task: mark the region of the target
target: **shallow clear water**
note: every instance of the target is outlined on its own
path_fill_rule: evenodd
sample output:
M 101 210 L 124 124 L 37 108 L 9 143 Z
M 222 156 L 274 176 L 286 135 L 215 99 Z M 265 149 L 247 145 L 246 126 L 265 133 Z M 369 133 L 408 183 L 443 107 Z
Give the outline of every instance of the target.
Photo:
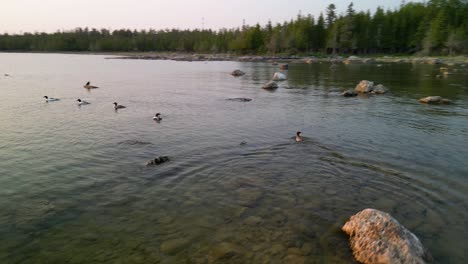
M 104 56 L 37 54 L 0 54 L 0 263 L 280 263 L 304 260 L 308 263 L 354 263 L 346 238 L 339 228 L 349 216 L 367 207 L 380 209 L 390 213 L 419 237 L 439 263 L 463 263 L 468 246 L 467 230 L 468 208 L 468 67 L 450 66 L 451 76 L 437 79 L 438 66 L 404 64 L 342 65 L 331 71 L 328 64 L 290 64 L 287 82 L 282 82 L 278 90 L 271 93 L 260 88 L 278 68 L 266 63 L 150 61 L 134 60 L 106 60 Z M 392 91 L 382 96 L 343 98 L 338 92 L 354 87 L 362 78 L 382 83 Z M 453 105 L 436 106 L 418 104 L 417 99 L 429 95 L 440 95 L 454 101 Z M 146 160 L 165 154 L 172 159 L 161 166 L 145 167 Z M 248 74 L 236 79 L 228 74 L 238 67 Z M 302 131 L 306 141 L 298 144 L 292 139 L 297 130 Z M 101 88 L 89 91 L 81 87 L 87 80 Z M 151 119 L 155 112 L 162 112 L 163 122 L 157 123 Z M 44 103 L 43 95 L 61 98 L 58 102 Z M 225 101 L 235 97 L 253 98 L 251 102 Z M 111 103 L 115 101 L 128 107 L 115 112 Z M 76 98 L 90 101 L 90 105 L 77 107 Z

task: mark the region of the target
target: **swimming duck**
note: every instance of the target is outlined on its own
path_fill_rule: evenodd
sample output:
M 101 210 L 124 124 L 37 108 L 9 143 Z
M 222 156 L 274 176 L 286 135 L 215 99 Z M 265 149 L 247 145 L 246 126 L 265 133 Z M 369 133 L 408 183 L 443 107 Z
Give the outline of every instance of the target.
M 116 102 L 113 103 L 114 105 L 115 110 L 119 109 L 126 108 L 126 107 L 122 105 L 118 105 L 118 103 Z
M 43 97 L 46 99 L 46 102 L 58 101 L 59 99 L 46 96 Z
M 79 99 L 77 99 L 78 103 L 79 106 L 84 105 L 91 104 L 89 102 Z
M 89 89 L 93 89 L 98 88 L 100 87 L 90 85 L 90 84 L 89 80 L 84 86 L 84 88 Z
M 301 132 L 299 131 L 297 131 L 296 134 L 295 141 L 298 142 L 302 142 L 303 140 L 304 139 L 300 136 Z
M 161 114 L 160 113 L 156 113 L 154 117 L 153 116 L 153 120 L 157 121 L 161 121 L 162 119 L 161 115 L 160 117 Z

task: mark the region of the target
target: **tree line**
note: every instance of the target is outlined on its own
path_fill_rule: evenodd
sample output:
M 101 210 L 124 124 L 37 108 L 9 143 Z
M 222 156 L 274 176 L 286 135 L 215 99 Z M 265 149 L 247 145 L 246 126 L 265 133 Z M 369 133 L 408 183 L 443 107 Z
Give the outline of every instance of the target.
M 344 14 L 337 14 L 335 5 L 331 3 L 319 17 L 298 15 L 295 19 L 274 25 L 270 22 L 263 26 L 259 24 L 232 29 L 210 30 L 195 29 L 191 30 L 168 29 L 162 30 L 136 30 L 122 29 L 118 30 L 79 28 L 68 31 L 60 31 L 53 33 L 43 33 L 5 34 L 0 35 L 0 51 L 85 52 L 100 52 L 135 51 L 142 52 L 155 51 L 211 53 L 266 54 L 304 54 L 308 53 L 349 54 L 401 53 L 406 54 L 444 54 L 451 55 L 468 53 L 468 0 L 431 0 L 426 3 L 403 3 L 394 10 L 385 10 L 379 6 L 373 14 L 369 11 L 355 11 L 351 1 Z

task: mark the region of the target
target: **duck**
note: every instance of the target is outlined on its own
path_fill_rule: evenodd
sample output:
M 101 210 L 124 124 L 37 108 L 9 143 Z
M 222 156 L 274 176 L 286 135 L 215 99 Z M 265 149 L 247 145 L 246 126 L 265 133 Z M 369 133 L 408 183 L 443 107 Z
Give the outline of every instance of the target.
M 79 106 L 84 105 L 91 104 L 89 102 L 79 99 L 77 99 L 78 103 Z
M 153 120 L 157 121 L 161 121 L 162 119 L 161 115 L 160 117 L 161 114 L 160 113 L 156 113 L 154 117 L 153 116 Z
M 113 103 L 114 105 L 115 110 L 119 109 L 126 108 L 126 107 L 122 105 L 118 105 L 118 103 L 116 102 Z
M 302 142 L 303 140 L 304 139 L 300 136 L 301 132 L 299 131 L 296 132 L 295 141 L 298 142 Z
M 46 99 L 46 102 L 58 101 L 59 99 L 46 96 L 43 97 Z
M 84 86 L 84 88 L 89 89 L 93 89 L 98 88 L 100 87 L 90 85 L 90 84 L 89 80 Z

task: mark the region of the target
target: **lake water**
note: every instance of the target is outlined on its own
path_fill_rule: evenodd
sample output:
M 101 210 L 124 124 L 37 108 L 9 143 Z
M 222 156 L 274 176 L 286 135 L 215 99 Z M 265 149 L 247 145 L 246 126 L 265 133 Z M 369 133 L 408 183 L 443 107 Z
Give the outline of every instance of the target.
M 352 215 L 365 208 L 371 207 L 388 212 L 419 237 L 439 263 L 465 263 L 468 244 L 468 66 L 448 66 L 453 75 L 437 78 L 439 65 L 383 64 L 340 65 L 333 71 L 327 63 L 289 65 L 288 81 L 280 83 L 280 88 L 272 92 L 259 88 L 271 78 L 278 67 L 267 63 L 151 61 L 141 60 L 106 60 L 105 56 L 42 54 L 0 54 L 0 263 L 302 263 L 354 263 L 346 235 L 340 231 L 341 225 Z M 392 92 L 381 96 L 346 98 L 339 96 L 340 91 L 354 87 L 362 78 L 384 84 Z M 416 100 L 427 95 L 439 95 L 454 101 L 453 105 L 422 105 Z M 170 157 L 170 161 L 159 166 L 145 167 L 146 161 L 161 155 Z M 237 67 L 248 74 L 237 79 L 228 74 Z M 297 144 L 292 138 L 297 130 L 302 131 L 305 141 Z M 89 91 L 82 87 L 88 80 L 101 88 Z M 43 95 L 60 98 L 58 102 L 44 103 Z M 163 119 L 159 124 L 151 119 L 156 112 L 161 112 Z M 252 98 L 250 102 L 226 101 L 236 97 Z M 128 107 L 115 112 L 113 101 Z M 77 98 L 89 101 L 89 105 L 77 106 Z

